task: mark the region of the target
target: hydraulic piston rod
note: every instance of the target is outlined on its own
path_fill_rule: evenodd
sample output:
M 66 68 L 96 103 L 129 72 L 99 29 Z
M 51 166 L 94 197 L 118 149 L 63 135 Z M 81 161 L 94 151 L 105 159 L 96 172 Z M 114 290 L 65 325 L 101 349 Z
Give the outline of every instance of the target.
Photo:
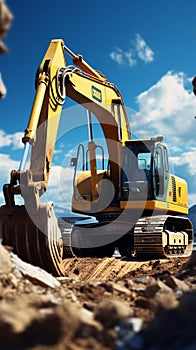
M 88 121 L 89 136 L 88 151 L 89 149 L 90 161 L 91 179 L 92 193 L 92 201 L 96 200 L 98 198 L 97 183 L 97 175 L 96 156 L 96 145 L 93 140 L 92 122 L 91 113 L 88 109 L 87 111 Z
M 101 75 L 96 71 L 87 63 L 84 61 L 82 55 L 78 54 L 74 54 L 69 48 L 64 45 L 64 51 L 73 59 L 73 63 L 78 66 L 82 69 L 88 74 L 89 74 L 94 77 L 103 82 L 107 81 L 107 79 Z

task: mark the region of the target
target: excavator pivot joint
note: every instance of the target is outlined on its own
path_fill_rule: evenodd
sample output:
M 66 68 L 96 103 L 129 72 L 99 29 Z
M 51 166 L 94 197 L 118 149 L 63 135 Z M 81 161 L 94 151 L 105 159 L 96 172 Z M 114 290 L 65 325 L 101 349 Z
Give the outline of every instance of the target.
M 39 207 L 40 207 L 40 197 L 45 191 L 45 185 L 44 181 L 40 181 L 36 182 L 33 181 L 32 174 L 30 170 L 26 170 L 28 171 L 21 173 L 20 183 L 21 193 L 21 194 L 24 199 L 27 210 L 31 215 L 37 215 Z

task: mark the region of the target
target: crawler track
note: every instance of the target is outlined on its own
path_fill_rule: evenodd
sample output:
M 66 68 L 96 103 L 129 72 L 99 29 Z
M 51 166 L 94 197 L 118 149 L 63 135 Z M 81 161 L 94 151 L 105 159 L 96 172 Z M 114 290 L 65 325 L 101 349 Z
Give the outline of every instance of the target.
M 160 258 L 164 258 L 174 256 L 185 257 L 190 256 L 193 248 L 193 231 L 191 222 L 187 218 L 171 216 L 167 215 L 161 215 L 159 216 L 146 217 L 139 219 L 134 229 L 134 248 L 138 256 L 142 256 L 147 255 L 152 257 L 156 256 Z

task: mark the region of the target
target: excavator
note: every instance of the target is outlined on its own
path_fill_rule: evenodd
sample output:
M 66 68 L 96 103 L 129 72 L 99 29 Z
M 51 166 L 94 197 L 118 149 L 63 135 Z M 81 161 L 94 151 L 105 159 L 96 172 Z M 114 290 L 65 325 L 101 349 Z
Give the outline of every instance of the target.
M 54 39 L 50 43 L 36 75 L 36 92 L 27 127 L 23 136 L 24 149 L 19 168 L 10 172 L 10 182 L 3 186 L 5 204 L 0 207 L 0 234 L 4 245 L 12 247 L 14 252 L 25 261 L 38 266 L 57 276 L 64 275 L 63 260 L 70 256 L 97 257 L 113 256 L 116 247 L 122 256 L 133 258 L 161 258 L 190 256 L 193 245 L 193 231 L 191 221 L 187 218 L 188 210 L 188 188 L 185 180 L 169 173 L 168 150 L 162 136 L 158 136 L 143 140 L 132 137 L 129 121 L 121 93 L 115 85 L 109 82 L 104 75 L 90 66 L 81 55 L 72 52 L 61 39 Z M 56 218 L 53 202 L 42 203 L 42 196 L 47 191 L 59 125 L 62 115 L 62 108 L 67 97 L 87 110 L 89 137 L 88 146 L 86 152 L 83 144 L 79 144 L 76 154 L 70 161 L 74 171 L 73 182 L 72 213 L 95 219 L 79 221 L 67 228 L 66 217 Z M 103 147 L 94 142 L 92 116 L 96 118 L 104 136 L 108 157 L 106 162 Z M 97 166 L 100 148 L 103 160 L 101 170 Z M 66 65 L 67 55 L 73 60 L 73 65 Z M 25 203 L 16 204 L 16 196 L 20 196 Z M 78 172 L 81 161 L 84 166 Z M 30 162 L 26 162 L 30 154 Z

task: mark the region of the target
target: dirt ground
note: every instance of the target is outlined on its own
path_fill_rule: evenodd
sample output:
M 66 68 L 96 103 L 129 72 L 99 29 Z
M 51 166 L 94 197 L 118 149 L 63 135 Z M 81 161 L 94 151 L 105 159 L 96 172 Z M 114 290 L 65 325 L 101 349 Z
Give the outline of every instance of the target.
M 37 350 L 52 349 L 58 350 L 95 349 L 105 350 L 114 349 L 120 350 L 139 349 L 190 349 L 196 343 L 194 327 L 196 306 L 196 285 L 195 254 L 190 258 L 173 258 L 169 259 L 140 261 L 136 259 L 128 260 L 120 257 L 104 258 L 71 258 L 64 260 L 65 277 L 55 278 L 44 271 L 23 262 L 11 252 L 0 246 L 0 349 L 12 349 L 16 350 L 31 349 Z M 182 318 L 184 323 L 182 334 Z
M 113 257 L 111 258 L 73 258 L 64 260 L 64 267 L 65 275 L 71 277 L 76 278 L 81 281 L 86 282 L 98 280 L 107 281 L 113 281 L 117 279 L 124 279 L 132 277 L 139 277 L 145 275 L 156 275 L 166 270 L 175 273 L 179 268 L 182 264 L 188 260 L 187 258 L 176 258 L 156 260 L 148 260 L 144 261 L 136 259 L 129 259 L 118 257 Z

